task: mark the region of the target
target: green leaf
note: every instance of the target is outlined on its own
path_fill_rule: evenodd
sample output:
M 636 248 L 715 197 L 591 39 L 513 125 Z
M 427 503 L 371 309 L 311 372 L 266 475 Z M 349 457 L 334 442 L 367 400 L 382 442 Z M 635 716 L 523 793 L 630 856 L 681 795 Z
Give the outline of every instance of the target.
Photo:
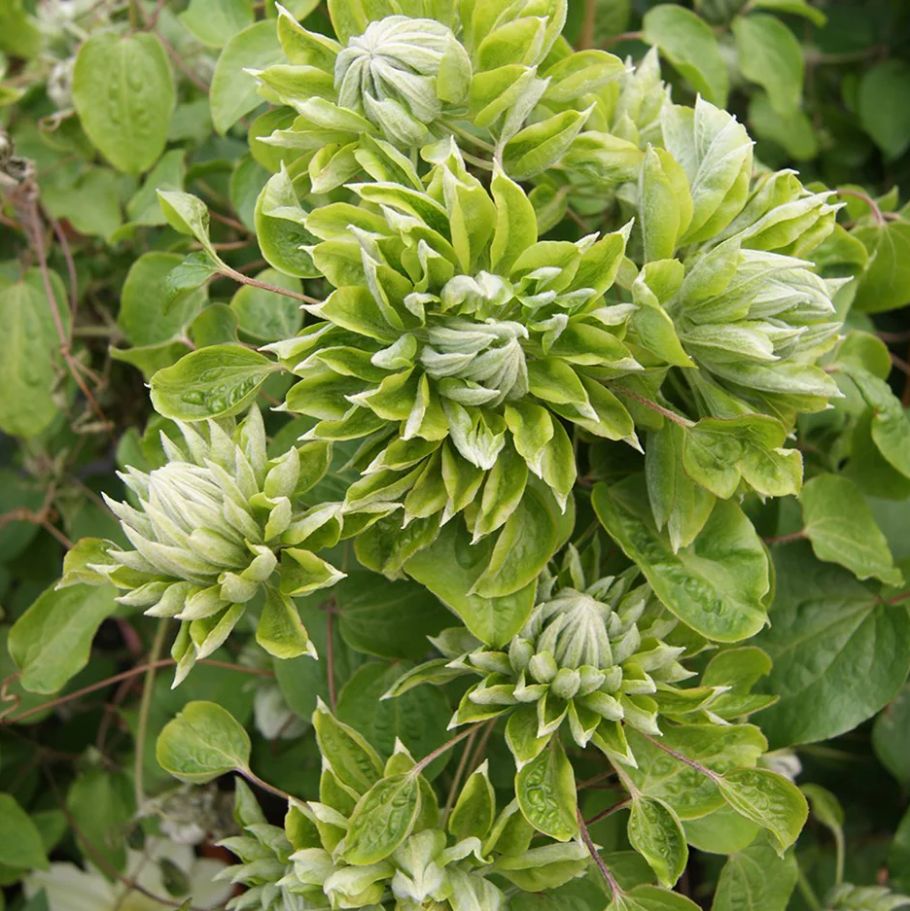
M 740 851 L 752 844 L 760 831 L 760 827 L 738 814 L 725 804 L 705 815 L 696 819 L 687 820 L 684 827 L 688 844 L 700 851 L 717 854 L 727 855 L 733 852 Z
M 510 179 L 497 164 L 491 184 L 491 189 L 496 208 L 496 223 L 490 251 L 491 270 L 498 275 L 509 275 L 512 266 L 521 253 L 537 241 L 537 221 L 533 206 L 519 185 Z
M 652 797 L 638 796 L 632 800 L 628 829 L 628 837 L 633 848 L 646 858 L 661 884 L 669 888 L 673 886 L 682 874 L 688 862 L 688 851 L 685 835 L 678 817 L 666 803 Z
M 792 782 L 778 774 L 766 769 L 733 769 L 716 782 L 724 800 L 735 810 L 746 818 L 768 830 L 782 851 L 795 842 L 808 816 L 808 805 L 804 796 Z
M 24 10 L 22 0 L 7 0 L 0 8 L 0 50 L 9 55 L 25 58 L 33 57 L 41 50 L 43 42 L 42 32 L 35 19 Z
M 732 26 L 736 42 L 739 68 L 745 77 L 763 87 L 767 93 L 774 111 L 785 117 L 798 109 L 802 96 L 804 67 L 802 48 L 791 30 L 775 16 L 759 14 L 736 17 Z
M 321 755 L 342 783 L 353 789 L 359 794 L 365 793 L 381 779 L 383 764 L 377 753 L 362 735 L 348 725 L 341 722 L 332 715 L 320 699 L 312 718 Z
M 282 166 L 281 170 L 270 177 L 257 198 L 254 215 L 257 240 L 264 257 L 271 266 L 287 275 L 300 278 L 313 277 L 319 275 L 309 252 L 301 247 L 316 243 L 318 239 L 305 228 L 307 214 L 300 204 L 292 180 Z
M 691 545 L 675 553 L 667 537 L 658 533 L 651 519 L 646 495 L 640 477 L 615 485 L 597 484 L 592 500 L 595 511 L 602 524 L 631 560 L 638 565 L 665 606 L 681 620 L 703 635 L 721 642 L 735 642 L 755 635 L 766 623 L 765 599 L 770 589 L 769 569 L 765 551 L 753 527 L 740 508 L 731 502 L 718 502 L 699 536 Z
M 182 149 L 173 149 L 165 152 L 148 174 L 139 190 L 130 198 L 126 206 L 127 214 L 132 224 L 157 226 L 165 223 L 157 195 L 157 190 L 182 190 L 186 173 L 185 160 L 186 152 Z
M 832 831 L 836 837 L 842 837 L 845 814 L 842 806 L 834 794 L 819 785 L 807 783 L 800 788 L 808 800 L 812 815 L 820 822 Z
M 577 835 L 578 827 L 576 815 L 576 785 L 572 767 L 558 738 L 554 738 L 549 747 L 519 770 L 515 779 L 515 793 L 522 813 L 527 821 L 537 830 L 559 841 L 567 841 Z
M 271 342 L 293 337 L 304 323 L 299 301 L 283 295 L 249 285 L 243 285 L 235 294 L 230 303 L 231 309 L 237 314 L 239 329 L 257 342 Z M 257 280 L 300 294 L 302 288 L 299 280 L 272 269 L 267 269 L 254 276 Z
M 811 121 L 804 111 L 798 109 L 783 116 L 775 110 L 767 94 L 758 90 L 750 97 L 748 111 L 748 121 L 753 135 L 758 139 L 768 140 L 782 147 L 790 157 L 798 161 L 807 161 L 816 157 L 819 151 L 819 141 Z
M 148 32 L 139 32 L 122 37 L 110 32 L 102 32 L 89 38 L 80 48 L 73 73 L 73 101 L 83 127 L 91 141 L 118 170 L 137 175 L 152 166 L 164 150 L 171 116 L 175 105 L 175 94 L 171 71 L 165 52 L 156 36 Z
M 409 835 L 417 819 L 421 800 L 418 775 L 405 773 L 380 780 L 359 800 L 351 816 L 345 840 L 344 859 L 349 863 L 361 866 L 378 863 L 390 855 Z
M 752 143 L 746 130 L 733 115 L 701 98 L 696 98 L 694 109 L 677 105 L 664 109 L 662 128 L 666 147 L 684 168 L 692 191 L 693 212 L 691 221 L 682 241 L 688 243 L 714 238 L 739 214 L 747 200 L 752 172 Z
M 234 35 L 253 23 L 254 15 L 251 0 L 191 0 L 188 8 L 177 17 L 189 31 L 204 44 L 213 47 L 223 47 Z
M 60 344 L 50 305 L 44 292 L 32 281 L 21 281 L 0 290 L 0 322 L 3 326 L 6 344 L 0 367 L 0 386 L 4 390 L 0 400 L 0 430 L 15 436 L 32 437 L 45 430 L 58 413 L 58 406 L 52 395 L 56 382 L 58 355 Z M 57 281 L 51 285 L 60 309 L 67 312 L 66 299 Z
M 900 59 L 890 59 L 877 64 L 864 72 L 860 82 L 857 97 L 857 105 L 861 124 L 888 159 L 898 158 L 910 145 L 910 113 L 906 104 L 906 99 L 910 90 L 910 65 Z
M 159 414 L 176 420 L 191 421 L 230 416 L 243 411 L 254 399 L 260 387 L 279 367 L 264 355 L 238 345 L 217 345 L 191 352 L 171 367 L 158 371 L 151 379 L 151 397 L 153 405 Z
M 807 19 L 815 25 L 820 27 L 826 24 L 827 18 L 823 11 L 814 7 L 806 0 L 752 0 L 751 6 L 756 9 L 768 9 L 780 13 L 796 15 Z
M 250 738 L 241 724 L 227 711 L 215 702 L 195 701 L 187 704 L 179 714 L 163 728 L 156 743 L 156 757 L 160 766 L 172 775 L 183 781 L 203 784 L 231 771 L 248 771 L 251 749 Z
M 49 865 L 44 846 L 39 832 L 32 820 L 12 795 L 0 792 L 0 864 L 19 870 L 47 869 Z
M 877 758 L 900 783 L 905 790 L 910 786 L 910 684 L 905 684 L 891 701 L 876 718 L 872 731 L 872 744 Z
M 76 777 L 67 794 L 66 807 L 73 820 L 73 828 L 77 830 L 77 838 L 84 854 L 89 858 L 99 854 L 118 870 L 123 872 L 127 861 L 127 849 L 126 836 L 136 810 L 132 784 L 125 774 L 98 767 L 92 767 Z
M 420 659 L 427 651 L 427 637 L 437 634 L 451 622 L 451 616 L 433 595 L 422 586 L 406 581 L 391 581 L 379 575 L 362 571 L 354 571 L 337 585 L 334 594 L 340 614 L 339 623 L 341 635 L 350 646 L 360 652 L 387 658 Z
M 687 820 L 704 816 L 724 805 L 723 799 L 711 778 L 662 750 L 632 728 L 628 733 L 629 742 L 638 764 L 636 768 L 625 768 L 626 773 L 643 794 L 665 801 L 681 819 Z M 760 730 L 752 725 L 736 725 L 722 726 L 708 723 L 667 727 L 661 739 L 662 744 L 718 773 L 734 768 L 752 767 L 767 748 L 767 743 Z
M 587 118 L 587 112 L 580 112 L 569 110 L 554 115 L 544 120 L 525 127 L 508 141 L 503 152 L 503 166 L 506 172 L 517 180 L 525 180 L 538 174 L 550 167 L 562 157 L 581 130 Z
M 283 56 L 278 40 L 274 23 L 264 19 L 233 35 L 224 46 L 216 64 L 209 92 L 212 121 L 217 132 L 223 134 L 241 118 L 262 103 L 262 98 L 258 95 L 256 81 L 245 69 L 262 69 L 282 61 Z
M 653 885 L 643 884 L 634 887 L 628 892 L 616 897 L 608 905 L 605 911 L 697 911 L 698 906 L 688 898 L 678 893 L 665 890 Z
M 798 493 L 802 480 L 802 460 L 798 450 L 782 448 L 786 438 L 786 428 L 777 420 L 760 414 L 728 419 L 704 418 L 686 433 L 683 451 L 683 464 L 689 475 L 718 497 L 729 498 L 735 494 L 741 479 L 763 496 L 780 497 Z
M 910 891 L 910 809 L 904 815 L 897 828 L 888 855 L 888 863 L 892 878 L 896 886 L 904 891 Z
M 798 543 L 779 546 L 774 556 L 777 586 L 771 626 L 754 641 L 773 659 L 773 670 L 757 689 L 778 695 L 780 701 L 762 713 L 762 725 L 774 748 L 828 739 L 850 730 L 879 711 L 896 694 L 910 670 L 910 614 L 904 605 L 888 605 L 848 572 L 831 564 L 813 563 L 808 545 Z
M 645 451 L 645 471 L 648 494 L 657 530 L 666 528 L 673 553 L 691 544 L 707 522 L 715 503 L 714 496 L 692 479 L 683 467 L 682 454 L 687 430 L 672 422 L 667 422 L 660 431 L 648 435 Z
M 890 585 L 899 585 L 903 580 L 902 573 L 895 565 L 887 540 L 876 523 L 871 510 L 857 487 L 847 478 L 831 474 L 816 476 L 805 485 L 801 497 L 806 534 L 818 559 L 843 565 L 860 579 L 877 578 Z
M 134 261 L 128 272 L 120 294 L 120 306 L 117 318 L 118 324 L 131 344 L 137 346 L 155 345 L 178 338 L 192 319 L 207 301 L 207 289 L 202 287 L 180 297 L 169 307 L 167 286 L 170 273 L 182 263 L 182 257 L 178 254 L 157 251 L 144 254 Z
M 268 653 L 280 659 L 289 659 L 307 655 L 316 658 L 315 650 L 293 602 L 290 597 L 268 586 L 266 590 L 265 600 L 256 631 L 256 642 Z
M 452 521 L 442 531 L 434 543 L 409 559 L 404 568 L 410 576 L 431 591 L 459 617 L 473 634 L 487 644 L 497 646 L 505 645 L 524 625 L 533 607 L 537 582 L 532 582 L 513 594 L 501 597 L 487 598 L 470 592 L 488 564 L 494 542 L 488 538 L 472 546 L 468 535 Z
M 645 15 L 643 21 L 644 40 L 650 44 L 655 45 L 696 91 L 713 103 L 722 106 L 726 103 L 729 82 L 726 65 L 721 55 L 717 40 L 711 28 L 693 12 L 683 7 L 667 4 L 652 7 Z
M 370 662 L 360 667 L 347 679 L 338 696 L 337 718 L 362 733 L 385 759 L 395 751 L 396 740 L 400 740 L 414 756 L 425 756 L 448 739 L 447 726 L 452 710 L 444 691 L 437 687 L 419 687 L 394 698 L 384 699 L 386 693 L 408 667 L 400 663 Z M 450 753 L 427 769 L 427 775 L 431 778 L 444 768 Z
M 495 792 L 489 780 L 486 761 L 469 776 L 457 799 L 447 822 L 448 830 L 458 842 L 466 838 L 474 837 L 485 840 L 493 825 L 496 806 Z
M 194 195 L 177 190 L 159 190 L 157 194 L 162 212 L 170 226 L 180 233 L 194 237 L 209 255 L 215 263 L 221 263 L 212 245 L 209 235 L 210 222 L 208 209 L 204 202 Z M 194 265 L 201 265 L 197 260 L 193 260 Z
M 711 911 L 741 911 L 746 908 L 764 911 L 786 911 L 798 877 L 798 866 L 793 852 L 788 852 L 782 857 L 767 844 L 758 843 L 730 856 L 720 873 Z
M 16 622 L 10 631 L 8 647 L 12 657 L 21 671 L 20 684 L 29 691 L 48 694 L 57 692 L 87 664 L 93 638 L 100 624 L 116 610 L 112 586 L 75 585 L 59 590 L 52 586 L 44 591 Z
M 879 313 L 903 307 L 910 301 L 910 223 L 898 220 L 880 224 L 860 226 L 852 232 L 852 236 L 864 244 L 870 255 L 869 265 L 860 277 L 853 305 L 856 309 L 869 313 Z

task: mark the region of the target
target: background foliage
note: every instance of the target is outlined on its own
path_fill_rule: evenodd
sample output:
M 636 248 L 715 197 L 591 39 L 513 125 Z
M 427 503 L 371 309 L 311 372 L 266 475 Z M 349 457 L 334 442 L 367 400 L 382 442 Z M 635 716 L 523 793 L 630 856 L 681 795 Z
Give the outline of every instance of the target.
M 231 794 L 214 784 L 176 786 L 167 768 L 193 783 L 239 767 L 272 786 L 260 799 L 272 823 L 283 818 L 282 792 L 313 798 L 320 790 L 321 753 L 311 727 L 319 699 L 387 759 L 399 738 L 418 760 L 445 743 L 455 689 L 415 687 L 395 700 L 378 701 L 405 669 L 430 655 L 426 638 L 453 624 L 435 567 L 392 582 L 375 573 L 382 556 L 342 541 L 328 556 L 347 577 L 330 590 L 293 598 L 321 661 L 264 653 L 250 618 L 172 690 L 171 625 L 116 602 L 113 587 L 87 585 L 98 553 L 72 550 L 68 587 L 57 588 L 64 556 L 84 537 L 128 544 L 101 496 L 124 497 L 117 471 L 131 465 L 148 472 L 167 461 L 157 433 L 175 426 L 150 409 L 147 382 L 160 412 L 177 415 L 164 370 L 191 352 L 242 342 L 243 405 L 257 396 L 263 410 L 284 400 L 293 379 L 252 350 L 294 336 L 305 323 L 299 304 L 321 300 L 328 286 L 288 251 L 288 222 L 278 226 L 257 198 L 282 161 L 282 149 L 260 139 L 287 124 L 279 108 L 267 108 L 249 73 L 281 62 L 272 1 L 7 0 L 0 10 L 3 224 L 0 240 L 0 311 L 6 335 L 0 373 L 0 639 L 0 881 L 10 908 L 66 909 L 66 888 L 41 895 L 34 873 L 65 861 L 93 870 L 90 886 L 70 867 L 61 882 L 89 890 L 97 908 L 177 907 L 192 890 L 194 903 L 216 908 L 228 895 L 199 891 L 228 853 L 213 843 L 231 831 Z M 759 689 L 780 699 L 754 719 L 771 745 L 769 766 L 796 776 L 812 811 L 795 847 L 780 857 L 749 820 L 686 821 L 691 852 L 676 890 L 706 909 L 897 908 L 910 888 L 910 616 L 907 612 L 910 364 L 910 226 L 902 187 L 910 186 L 910 11 L 905 3 L 704 0 L 694 5 L 570 0 L 565 36 L 576 48 L 602 48 L 640 62 L 655 47 L 675 101 L 693 103 L 696 95 L 737 115 L 755 140 L 755 157 L 770 169 L 795 168 L 806 187 L 837 189 L 838 227 L 817 262 L 826 276 L 850 279 L 836 299 L 846 338 L 828 364 L 843 394 L 830 409 L 800 416 L 798 438 L 806 482 L 799 497 L 746 497 L 743 506 L 774 558 L 772 625 L 752 639 L 774 662 Z M 598 779 L 604 766 L 589 758 L 577 767 L 580 806 L 609 864 L 625 887 L 654 879 L 631 849 L 654 856 L 623 812 L 606 813 L 624 793 Z M 199 702 L 218 703 L 242 728 L 229 730 L 230 755 L 194 773 L 155 742 L 167 723 Z M 496 736 L 473 737 L 425 770 L 445 790 L 484 758 L 501 807 L 512 787 L 512 763 L 499 727 Z M 607 898 L 595 870 L 551 897 L 517 895 L 511 908 L 604 909 Z M 614 482 L 629 471 L 613 448 L 591 445 L 581 483 Z M 337 452 L 334 466 L 313 491 L 311 503 L 340 500 L 354 477 Z M 301 428 L 286 415 L 267 413 L 272 458 L 282 454 Z M 288 10 L 315 32 L 330 32 L 327 10 L 311 0 L 292 0 Z M 160 203 L 155 191 L 191 193 L 205 204 L 209 231 L 179 194 Z M 643 792 L 663 757 L 641 740 Z M 585 493 L 578 500 L 580 534 L 594 519 Z M 552 237 L 583 234 L 564 220 Z M 582 206 L 582 225 L 597 231 L 596 217 Z

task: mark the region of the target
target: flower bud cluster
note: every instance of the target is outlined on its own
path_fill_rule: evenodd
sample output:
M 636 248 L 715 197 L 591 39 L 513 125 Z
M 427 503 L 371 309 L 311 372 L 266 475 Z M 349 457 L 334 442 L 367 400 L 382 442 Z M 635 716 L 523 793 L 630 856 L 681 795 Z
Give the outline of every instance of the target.
M 303 476 L 302 468 L 315 463 L 294 446 L 275 460 L 267 457 L 265 432 L 260 412 L 254 407 L 241 424 L 208 421 L 203 432 L 188 424 L 178 424 L 185 449 L 161 434 L 168 463 L 147 473 L 131 468 L 121 475 L 135 505 L 106 498 L 133 549 L 123 549 L 111 543 L 105 551 L 110 562 L 93 566 L 123 592 L 117 599 L 124 605 L 142 608 L 149 616 L 174 617 L 183 622 L 172 652 L 178 663 L 178 683 L 197 660 L 208 656 L 223 643 L 251 603 L 267 596 L 261 624 L 267 626 L 276 612 L 294 610 L 286 598 L 334 583 L 341 575 L 313 553 L 299 546 L 337 520 L 337 509 L 304 510 L 300 496 L 316 479 Z M 273 651 L 280 647 L 262 628 L 259 643 Z M 308 642 L 298 642 L 303 651 L 313 651 Z M 281 592 L 267 584 L 280 579 Z
M 473 720 L 478 709 L 482 713 L 520 710 L 533 738 L 547 739 L 566 724 L 574 741 L 582 748 L 592 741 L 614 744 L 624 741 L 621 725 L 628 725 L 650 735 L 659 735 L 660 695 L 674 693 L 676 684 L 693 676 L 679 661 L 685 649 L 665 641 L 678 622 L 659 605 L 647 584 L 636 585 L 637 569 L 616 577 L 608 576 L 587 587 L 557 587 L 553 577 L 542 584 L 538 603 L 521 632 L 501 652 L 483 646 L 454 659 L 449 665 L 483 675 L 483 680 L 468 689 L 452 722 L 458 724 Z

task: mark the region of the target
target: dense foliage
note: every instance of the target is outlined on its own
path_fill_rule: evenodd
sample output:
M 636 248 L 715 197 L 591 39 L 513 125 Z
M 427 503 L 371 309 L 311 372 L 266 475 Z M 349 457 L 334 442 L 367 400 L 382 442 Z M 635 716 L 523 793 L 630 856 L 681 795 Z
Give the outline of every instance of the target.
M 5 0 L 0 9 L 0 308 L 7 337 L 0 373 L 0 907 L 36 911 L 153 911 L 159 909 L 434 911 L 888 911 L 910 904 L 910 416 L 910 214 L 900 190 L 910 184 L 910 13 L 900 1 L 698 0 L 693 4 L 579 0 Z

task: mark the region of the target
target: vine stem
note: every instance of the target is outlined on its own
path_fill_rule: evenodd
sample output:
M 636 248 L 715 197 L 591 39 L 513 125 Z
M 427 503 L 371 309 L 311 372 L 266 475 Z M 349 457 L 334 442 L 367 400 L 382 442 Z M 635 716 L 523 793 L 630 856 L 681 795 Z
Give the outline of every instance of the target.
M 632 803 L 632 798 L 627 798 L 618 802 L 612 806 L 598 813 L 586 821 L 586 825 L 590 826 L 628 807 Z
M 596 866 L 611 890 L 611 899 L 623 895 L 624 891 L 619 885 L 609 868 L 604 861 L 592 839 L 586 823 L 580 809 L 576 809 L 576 813 L 579 829 L 583 841 Z
M 805 528 L 800 530 L 785 534 L 767 537 L 763 539 L 765 543 L 769 545 L 778 544 L 786 544 L 805 539 L 806 535 Z
M 0 724 L 17 723 L 33 715 L 69 702 L 129 678 L 143 674 L 148 670 L 149 665 L 145 664 L 117 674 L 81 688 L 65 695 L 33 707 L 16 716 L 8 717 L 0 712 Z M 271 670 L 248 667 L 214 659 L 200 659 L 199 663 L 259 676 L 275 676 Z M 173 666 L 177 663 L 174 659 L 161 659 L 152 663 L 157 668 Z M 17 674 L 3 680 L 4 685 Z
M 461 732 L 417 762 L 410 771 L 413 776 L 421 774 L 425 768 L 440 756 L 444 754 L 458 743 L 475 733 L 481 727 L 483 723 L 473 725 Z
M 148 721 L 157 666 L 165 641 L 169 624 L 165 617 L 159 620 L 148 658 L 138 714 L 134 764 L 134 793 L 137 812 L 140 812 L 145 802 L 144 784 L 143 780 L 145 744 L 148 728 Z
M 822 911 L 822 907 L 819 901 L 801 868 L 798 867 L 798 874 L 797 885 L 806 903 L 812 911 Z
M 578 42 L 578 50 L 585 50 L 594 47 L 597 6 L 596 0 L 585 0 L 583 21 Z
M 223 263 L 219 269 L 219 274 L 230 278 L 239 283 L 269 291 L 311 305 L 318 305 L 324 303 L 318 299 L 308 295 L 287 289 L 247 276 Z
M 455 801 L 455 796 L 461 783 L 464 774 L 479 730 L 475 728 L 469 736 L 463 750 L 450 787 L 448 792 L 443 814 L 443 820 L 447 819 Z
M 863 202 L 869 208 L 876 223 L 880 225 L 885 224 L 886 219 L 876 201 L 869 195 L 863 191 L 846 188 L 838 188 L 835 192 L 840 196 L 855 198 Z
M 694 427 L 696 423 L 686 418 L 650 399 L 626 387 L 620 386 L 616 386 L 616 390 L 634 400 L 643 406 L 682 427 L 689 428 Z

